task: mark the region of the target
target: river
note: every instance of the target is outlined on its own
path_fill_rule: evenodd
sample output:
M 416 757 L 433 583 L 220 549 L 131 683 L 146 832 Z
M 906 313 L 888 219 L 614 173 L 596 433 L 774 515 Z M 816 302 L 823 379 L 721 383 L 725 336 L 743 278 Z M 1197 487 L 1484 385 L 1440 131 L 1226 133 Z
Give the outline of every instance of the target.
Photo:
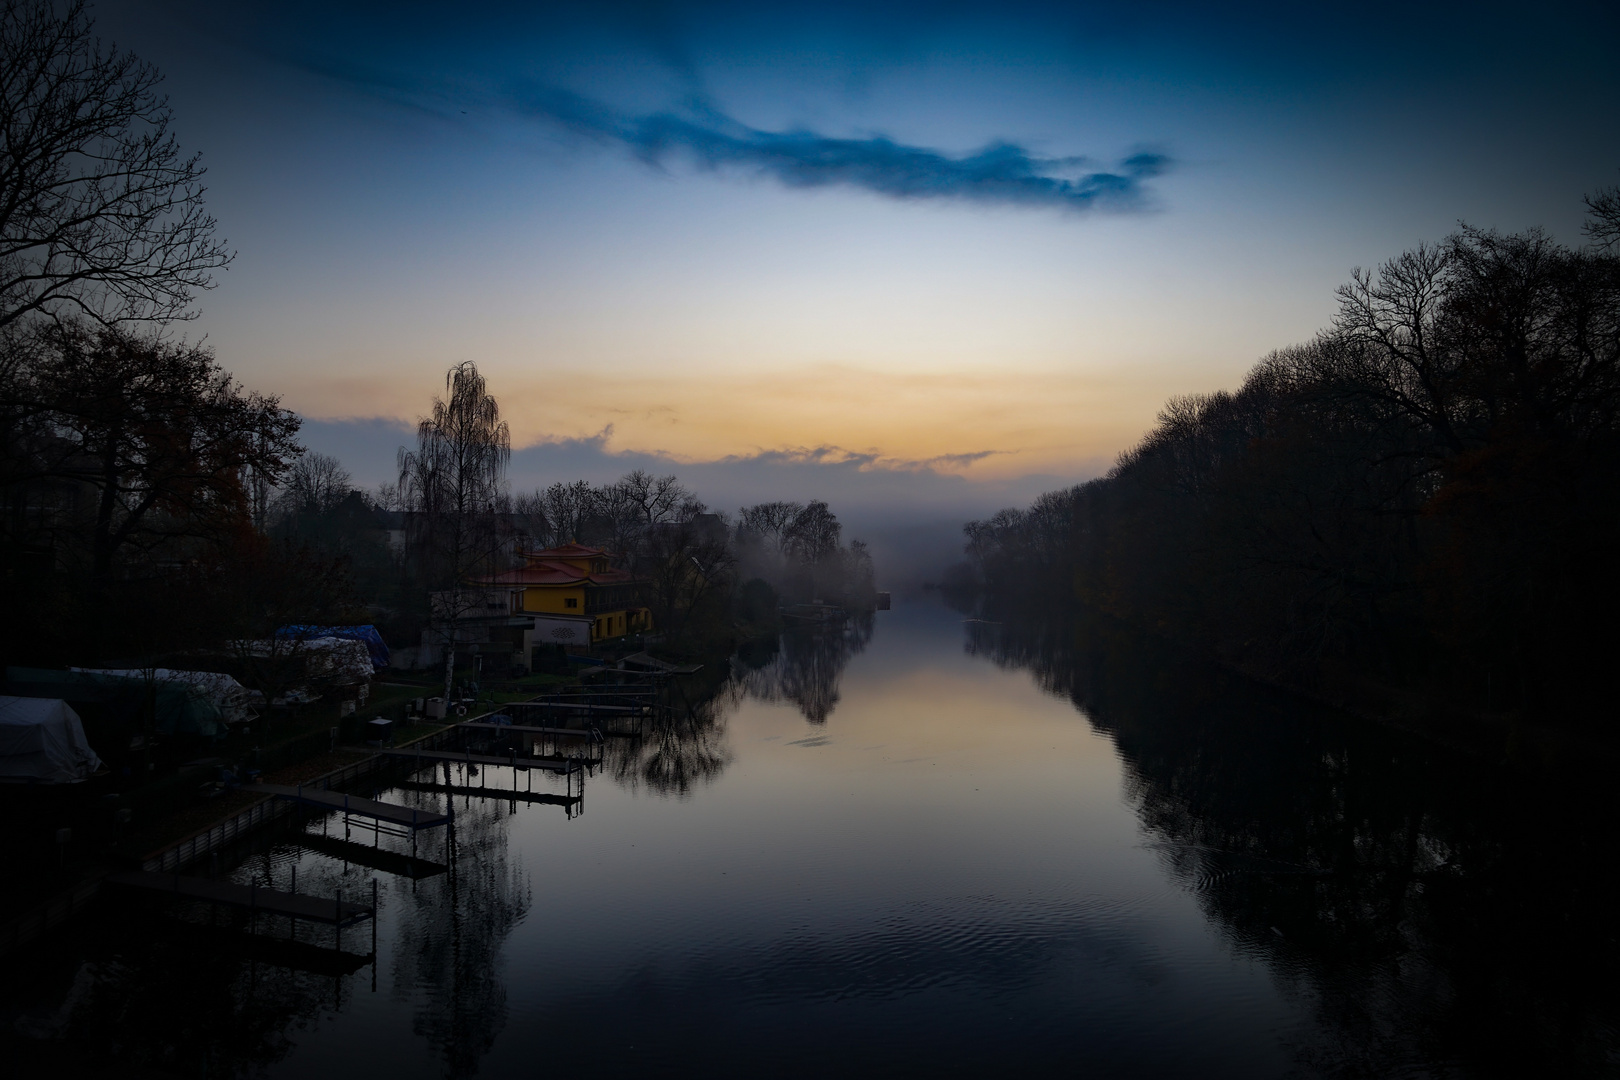
M 1611 1075 L 1617 1070 L 1614 830 L 1604 792 L 1502 755 L 1468 754 L 1259 689 L 1108 629 L 976 623 L 920 597 L 840 633 L 790 634 L 779 651 L 737 660 L 715 699 L 641 741 L 610 740 L 604 769 L 586 779 L 580 810 L 471 794 L 455 797 L 453 829 L 430 835 L 418 854 L 450 868 L 415 881 L 357 865 L 286 834 L 228 872 L 239 881 L 364 900 L 378 880 L 377 963 L 342 975 L 242 946 L 240 937 L 153 915 L 128 915 L 71 936 L 25 1027 L 179 1075 L 447 1077 L 1055 1074 L 1160 1077 Z M 417 787 L 382 797 L 440 809 L 444 795 Z M 510 769 L 468 778 L 456 769 L 456 785 L 512 785 Z M 370 929 L 348 930 L 345 948 L 369 952 Z M 307 946 L 330 944 L 330 929 L 301 928 Z M 308 834 L 340 836 L 341 822 L 313 821 Z M 537 778 L 532 788 L 563 791 L 562 778 Z

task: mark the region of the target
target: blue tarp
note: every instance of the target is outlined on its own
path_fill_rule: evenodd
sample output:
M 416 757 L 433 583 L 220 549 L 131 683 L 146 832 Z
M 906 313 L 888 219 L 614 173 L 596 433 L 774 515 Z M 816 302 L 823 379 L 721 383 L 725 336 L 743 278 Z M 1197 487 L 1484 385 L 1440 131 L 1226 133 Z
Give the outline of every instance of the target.
M 280 639 L 303 640 L 325 637 L 333 637 L 361 641 L 366 645 L 374 670 L 380 670 L 388 666 L 390 650 L 372 624 L 352 626 L 289 625 L 278 629 L 275 636 Z

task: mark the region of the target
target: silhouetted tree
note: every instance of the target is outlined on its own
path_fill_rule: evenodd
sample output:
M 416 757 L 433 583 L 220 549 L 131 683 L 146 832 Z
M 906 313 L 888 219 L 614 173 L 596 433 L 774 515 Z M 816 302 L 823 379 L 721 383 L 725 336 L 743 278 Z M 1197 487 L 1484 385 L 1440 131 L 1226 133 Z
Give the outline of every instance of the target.
M 106 325 L 135 320 L 164 322 L 191 317 L 194 293 L 212 287 L 211 272 L 228 264 L 232 254 L 214 237 L 215 221 L 203 210 L 203 170 L 196 156 L 185 157 L 168 128 L 173 118 L 166 98 L 159 95 L 160 73 L 131 54 L 106 47 L 93 34 L 92 22 L 82 1 L 60 5 L 52 0 L 7 0 L 0 12 L 0 301 L 0 330 L 36 313 L 51 318 L 81 316 Z
M 466 585 L 473 573 L 491 568 L 499 561 L 499 517 L 507 503 L 505 473 L 510 457 L 510 432 L 474 363 L 468 361 L 452 367 L 447 373 L 445 398 L 435 397 L 430 414 L 419 421 L 416 451 L 400 450 L 398 458 L 400 501 L 416 522 L 408 539 L 427 568 L 426 578 L 437 594 L 432 612 L 445 648 L 445 695 L 448 699 L 453 685 L 456 622 L 483 601 L 483 591 Z
M 60 546 L 65 557 L 80 560 L 90 580 L 106 583 L 119 561 L 142 554 L 190 555 L 174 546 L 184 539 L 222 543 L 249 524 L 244 474 L 251 469 L 275 477 L 286 470 L 301 450 L 294 441 L 300 421 L 274 398 L 243 390 L 204 347 L 133 335 L 123 330 L 62 324 L 45 330 L 21 377 L 11 385 L 29 419 L 12 435 L 8 479 L 25 490 L 47 482 L 87 492 L 88 498 L 70 500 L 56 524 L 68 541 Z

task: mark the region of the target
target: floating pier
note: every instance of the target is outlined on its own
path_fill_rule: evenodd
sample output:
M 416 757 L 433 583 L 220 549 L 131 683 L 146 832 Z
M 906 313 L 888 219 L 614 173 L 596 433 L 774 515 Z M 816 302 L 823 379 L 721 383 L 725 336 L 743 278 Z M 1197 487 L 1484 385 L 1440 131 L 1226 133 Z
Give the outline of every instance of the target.
M 449 794 L 454 796 L 486 798 L 537 804 L 555 805 L 570 808 L 582 803 L 582 795 L 567 795 L 486 787 L 452 786 L 447 788 L 443 784 L 419 781 L 402 781 L 396 786 L 418 791 Z
M 566 774 L 583 770 L 596 762 L 573 758 L 560 759 L 547 757 L 532 757 L 514 754 L 503 756 L 447 751 L 424 751 L 409 749 L 384 749 L 378 752 L 383 755 L 429 763 L 446 762 L 456 764 L 534 769 Z M 504 725 L 496 725 L 503 730 L 512 730 Z
M 250 785 L 246 790 L 266 793 L 279 798 L 322 809 L 340 811 L 350 818 L 366 818 L 382 825 L 413 831 L 444 825 L 449 819 L 445 814 L 374 800 L 321 788 L 267 784 Z M 391 753 L 408 753 L 402 750 Z

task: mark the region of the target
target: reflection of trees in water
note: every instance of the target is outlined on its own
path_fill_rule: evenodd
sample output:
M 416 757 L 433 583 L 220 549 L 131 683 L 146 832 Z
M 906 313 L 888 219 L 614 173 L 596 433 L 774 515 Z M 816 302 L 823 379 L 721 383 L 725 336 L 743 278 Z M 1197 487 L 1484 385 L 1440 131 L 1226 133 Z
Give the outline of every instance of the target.
M 338 980 L 331 927 L 300 924 L 297 944 L 288 942 L 286 920 L 265 916 L 258 936 L 245 935 L 246 917 L 222 909 L 211 918 L 202 905 L 188 915 L 196 923 L 143 913 L 139 898 L 117 895 L 83 947 L 86 958 L 70 981 L 58 978 L 59 1009 L 35 1017 L 29 1037 L 69 1039 L 81 1055 L 114 1061 L 128 1073 L 142 1067 L 185 1076 L 251 1076 L 285 1058 L 304 1030 L 370 989 L 361 958 L 352 955 L 342 970 L 362 973 Z M 384 928 L 393 915 L 392 997 L 415 1008 L 413 1029 L 440 1058 L 445 1076 L 471 1076 L 506 1022 L 506 993 L 497 961 L 505 939 L 530 904 L 527 880 L 507 849 L 507 805 L 497 800 L 462 799 L 455 808 L 449 872 L 415 883 L 361 866 L 318 857 L 301 859 L 296 888 L 303 894 L 368 901 L 373 877 L 383 888 Z M 232 879 L 287 890 L 293 849 L 282 845 L 239 866 Z M 342 945 L 353 954 L 369 952 L 371 928 L 364 923 L 343 932 Z M 446 834 L 436 829 L 422 838 L 421 857 L 440 859 Z M 433 808 L 444 796 L 398 791 L 387 798 Z
M 404 914 L 396 920 L 393 981 L 396 1001 L 419 1000 L 412 1028 L 442 1057 L 445 1076 L 473 1075 L 506 1022 L 506 987 L 500 976 L 499 956 L 507 936 L 528 910 L 531 895 L 526 875 L 514 861 L 508 842 L 509 804 L 497 799 L 465 797 L 456 800 L 447 836 L 449 873 L 415 884 L 396 878 L 392 884 L 393 903 L 406 905 Z
M 774 703 L 793 703 L 811 723 L 823 724 L 838 702 L 838 682 L 850 658 L 865 649 L 873 633 L 872 613 L 863 613 L 841 628 L 792 628 L 766 649 L 756 643 L 740 652 L 728 666 L 709 666 L 665 693 L 672 707 L 641 723 L 638 739 L 611 739 L 604 750 L 606 774 L 631 789 L 645 788 L 661 795 L 683 797 L 719 776 L 732 760 L 726 740 L 725 717 L 747 698 Z
M 697 787 L 715 780 L 731 760 L 723 717 L 737 704 L 738 694 L 735 681 L 726 676 L 710 684 L 698 682 L 673 694 L 673 707 L 641 722 L 639 739 L 610 739 L 604 750 L 604 769 L 615 781 L 634 790 L 643 787 L 662 796 L 686 797 Z
M 1320 1022 L 1319 1042 L 1298 1048 L 1302 1066 L 1334 1075 L 1606 1075 L 1620 1045 L 1615 974 L 1620 971 L 1609 900 L 1620 885 L 1613 812 L 1600 798 L 1605 783 L 1484 762 L 1375 725 L 1343 718 L 1179 660 L 1168 651 L 1107 627 L 969 623 L 968 652 L 1032 671 L 1042 686 L 1071 699 L 1119 748 L 1143 825 L 1158 841 L 1167 865 L 1239 950 L 1264 958 L 1280 978 L 1310 992 Z
M 773 703 L 792 702 L 811 724 L 824 724 L 837 705 L 839 680 L 850 659 L 864 650 L 873 633 L 873 616 L 869 611 L 854 616 L 842 627 L 794 627 L 782 633 L 778 653 L 762 666 L 744 672 L 740 677 L 748 695 L 757 700 Z

